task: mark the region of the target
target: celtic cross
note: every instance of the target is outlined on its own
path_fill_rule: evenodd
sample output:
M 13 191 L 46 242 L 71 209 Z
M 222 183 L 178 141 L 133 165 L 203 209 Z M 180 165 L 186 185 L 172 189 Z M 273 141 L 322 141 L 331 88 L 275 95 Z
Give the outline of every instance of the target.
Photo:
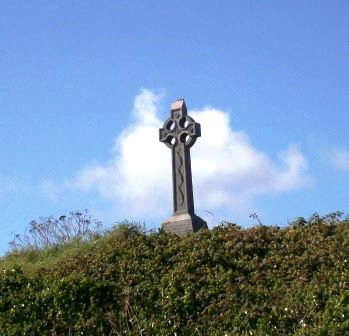
M 190 148 L 195 144 L 197 138 L 201 136 L 201 129 L 200 124 L 195 122 L 194 119 L 187 115 L 187 109 L 183 99 L 175 101 L 171 106 L 171 116 L 165 122 L 163 128 L 159 128 L 159 140 L 172 150 L 172 172 L 173 194 L 173 207 L 174 213 L 172 217 L 164 222 L 163 226 L 166 231 L 181 233 L 196 231 L 207 226 L 206 222 L 194 214 L 194 205 L 192 181 L 190 152 Z

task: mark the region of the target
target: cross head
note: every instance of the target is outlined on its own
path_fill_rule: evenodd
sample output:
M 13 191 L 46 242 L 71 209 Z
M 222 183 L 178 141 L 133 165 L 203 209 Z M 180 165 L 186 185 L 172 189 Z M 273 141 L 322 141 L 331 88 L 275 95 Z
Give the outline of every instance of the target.
M 186 106 L 184 100 L 178 100 L 171 105 L 171 115 L 165 122 L 163 128 L 160 129 L 160 135 L 159 140 L 171 149 L 178 145 L 182 145 L 187 148 L 192 147 L 196 141 L 197 138 L 201 136 L 201 128 L 200 124 L 194 121 L 194 119 L 187 115 L 187 111 Z

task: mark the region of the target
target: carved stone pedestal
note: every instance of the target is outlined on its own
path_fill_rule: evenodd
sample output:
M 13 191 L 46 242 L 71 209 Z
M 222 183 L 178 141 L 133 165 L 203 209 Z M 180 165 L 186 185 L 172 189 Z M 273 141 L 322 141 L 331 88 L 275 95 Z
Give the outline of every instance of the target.
M 191 232 L 196 232 L 202 229 L 207 229 L 207 223 L 203 219 L 196 215 L 187 213 L 185 214 L 176 214 L 164 221 L 163 226 L 162 224 L 163 229 L 167 232 L 175 233 L 181 235 Z

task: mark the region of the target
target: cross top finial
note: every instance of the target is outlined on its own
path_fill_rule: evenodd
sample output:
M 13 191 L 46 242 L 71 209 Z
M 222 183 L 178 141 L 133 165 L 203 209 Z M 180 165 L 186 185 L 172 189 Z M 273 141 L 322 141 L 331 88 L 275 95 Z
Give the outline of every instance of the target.
M 174 115 L 173 114 L 177 112 L 181 112 L 181 113 L 186 115 L 187 114 L 187 110 L 186 105 L 184 99 L 179 99 L 177 100 L 171 104 L 171 116 L 174 117 Z
M 194 119 L 187 115 L 187 110 L 186 105 L 184 99 L 180 99 L 171 104 L 171 115 L 165 122 L 163 128 L 159 128 L 159 140 L 171 149 L 178 145 L 182 145 L 187 148 L 193 146 L 197 138 L 201 136 L 201 127 L 199 123 L 196 123 Z

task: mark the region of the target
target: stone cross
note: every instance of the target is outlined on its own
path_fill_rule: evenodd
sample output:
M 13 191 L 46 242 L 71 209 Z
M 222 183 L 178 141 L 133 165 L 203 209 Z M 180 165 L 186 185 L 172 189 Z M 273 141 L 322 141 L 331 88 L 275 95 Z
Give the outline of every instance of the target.
M 194 214 L 194 205 L 191 168 L 190 149 L 196 141 L 197 138 L 201 136 L 201 129 L 200 124 L 195 122 L 194 119 L 187 115 L 187 109 L 184 100 L 183 99 L 175 101 L 171 106 L 171 116 L 165 122 L 163 128 L 159 128 L 159 140 L 172 150 L 172 172 L 173 194 L 173 216 L 163 223 L 163 228 L 165 231 L 172 232 L 179 234 L 183 234 L 187 232 L 195 232 L 203 228 L 207 228 L 206 222 Z

